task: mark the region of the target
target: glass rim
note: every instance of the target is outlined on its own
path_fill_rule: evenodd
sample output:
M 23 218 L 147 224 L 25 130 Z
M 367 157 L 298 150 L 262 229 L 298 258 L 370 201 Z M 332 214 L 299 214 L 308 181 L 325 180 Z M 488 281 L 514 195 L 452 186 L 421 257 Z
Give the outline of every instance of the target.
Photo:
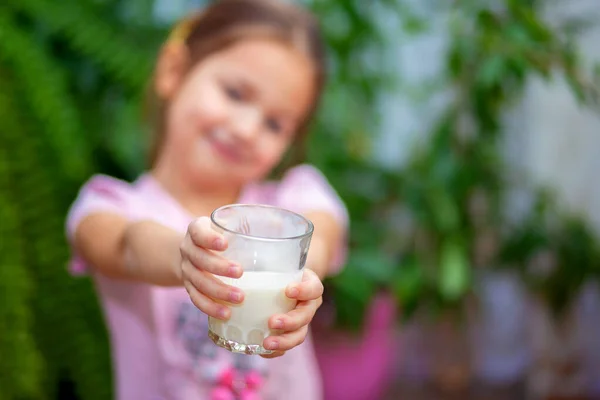
M 314 229 L 314 224 L 309 219 L 298 213 L 287 209 L 275 206 L 262 204 L 257 204 L 237 203 L 235 204 L 230 204 L 219 207 L 212 212 L 210 218 L 212 223 L 221 229 L 229 233 L 239 236 L 255 240 L 276 242 L 303 239 L 312 236 Z M 215 217 L 218 212 L 227 209 L 231 209 L 233 208 L 257 208 L 274 209 L 296 216 L 308 225 L 308 231 L 300 235 L 285 237 L 279 237 L 275 238 L 271 237 L 253 235 L 241 233 L 230 229 L 223 226 L 215 220 Z

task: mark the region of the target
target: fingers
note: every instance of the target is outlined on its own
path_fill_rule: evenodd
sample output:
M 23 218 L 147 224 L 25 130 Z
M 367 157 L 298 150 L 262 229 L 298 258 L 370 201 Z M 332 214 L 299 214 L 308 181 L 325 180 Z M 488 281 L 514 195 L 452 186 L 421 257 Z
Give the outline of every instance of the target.
M 204 295 L 212 299 L 224 301 L 232 303 L 242 303 L 245 295 L 241 289 L 233 286 L 227 285 L 209 273 L 198 269 L 188 261 L 184 261 L 182 264 L 182 271 L 186 281 L 190 282 L 195 289 Z
M 286 332 L 280 335 L 270 336 L 264 340 L 263 346 L 267 349 L 276 351 L 272 354 L 263 356 L 266 358 L 272 358 L 281 356 L 284 352 L 293 348 L 304 342 L 308 331 L 308 326 L 322 302 L 323 286 L 317 275 L 312 270 L 305 270 L 303 277 L 302 282 L 289 285 L 286 291 L 286 296 L 299 300 L 294 310 L 282 315 L 276 315 L 270 318 L 269 323 L 269 329 Z
M 284 352 L 293 348 L 301 344 L 305 341 L 308 331 L 308 326 L 306 325 L 301 328 L 297 330 L 291 332 L 287 332 L 277 336 L 270 336 L 265 339 L 262 346 L 266 349 Z
M 298 330 L 307 325 L 311 322 L 317 310 L 322 303 L 322 298 L 305 302 L 299 302 L 295 309 L 285 314 L 272 316 L 269 321 L 269 328 L 273 330 L 281 330 L 287 332 Z
M 210 250 L 224 250 L 226 247 L 225 238 L 220 234 L 212 229 L 210 221 L 207 217 L 201 217 L 192 222 L 188 227 L 188 232 L 185 239 L 181 245 L 180 250 L 183 260 L 189 260 L 196 268 L 216 275 L 240 278 L 243 272 L 240 266 L 230 261 Z
M 286 353 L 283 351 L 276 351 L 270 354 L 263 354 L 260 356 L 266 359 L 270 359 L 280 357 Z
M 201 270 L 217 275 L 235 278 L 241 277 L 243 271 L 240 266 L 210 251 L 197 247 L 188 241 L 184 241 L 180 249 L 183 261 L 188 260 L 192 265 Z
M 224 251 L 227 247 L 226 239 L 224 236 L 212 229 L 210 217 L 200 217 L 191 222 L 188 226 L 188 234 L 195 246 L 216 251 Z
M 290 284 L 286 289 L 286 296 L 301 301 L 307 301 L 317 299 L 322 296 L 324 289 L 323 284 L 315 273 L 309 269 L 305 269 L 302 281 L 299 283 Z
M 181 257 L 181 272 L 185 288 L 195 306 L 207 315 L 224 320 L 229 319 L 231 311 L 223 302 L 237 304 L 243 302 L 244 294 L 241 289 L 227 285 L 213 275 L 227 276 L 233 278 L 240 278 L 243 272 L 241 267 L 212 251 L 224 251 L 227 247 L 226 239 L 220 234 L 212 229 L 210 219 L 206 217 L 201 217 L 189 224 L 186 237 L 180 247 Z
M 240 266 L 212 252 L 211 250 L 221 251 L 226 249 L 227 245 L 225 237 L 212 229 L 209 217 L 202 217 L 193 221 L 188 227 L 188 233 L 180 249 L 183 260 L 187 259 L 196 267 L 200 269 L 217 275 L 235 278 L 241 277 L 243 271 Z
M 321 298 L 318 299 L 304 302 L 299 302 L 295 309 L 286 314 L 273 316 L 269 321 L 269 325 L 270 329 L 284 331 L 285 333 L 268 337 L 264 340 L 263 345 L 266 349 L 275 351 L 274 353 L 263 357 L 268 358 L 273 358 L 281 356 L 287 351 L 301 344 L 305 341 L 308 330 L 308 326 L 322 302 Z
M 198 291 L 194 287 L 189 281 L 184 282 L 184 286 L 187 291 L 189 295 L 191 300 L 196 307 L 206 314 L 215 318 L 223 320 L 227 320 L 230 316 L 230 312 L 229 308 L 221 304 L 216 303 L 216 302 Z

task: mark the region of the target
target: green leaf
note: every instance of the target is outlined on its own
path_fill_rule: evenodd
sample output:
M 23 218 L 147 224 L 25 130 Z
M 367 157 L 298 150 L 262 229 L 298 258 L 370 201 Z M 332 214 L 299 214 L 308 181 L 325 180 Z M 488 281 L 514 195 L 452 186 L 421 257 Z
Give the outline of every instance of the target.
M 507 69 L 507 63 L 504 57 L 498 54 L 492 54 L 484 60 L 483 64 L 477 72 L 476 80 L 478 84 L 485 88 L 489 88 L 495 85 L 499 85 L 504 78 L 505 80 L 505 73 Z
M 336 307 L 336 318 L 339 325 L 355 330 L 359 329 L 364 320 L 367 308 L 376 290 L 376 284 L 371 280 L 366 278 L 364 271 L 350 267 L 346 267 L 339 275 L 329 280 L 333 291 Z
M 391 278 L 396 268 L 395 263 L 388 256 L 383 253 L 381 249 L 375 248 L 363 248 L 351 252 L 348 259 L 346 268 L 353 270 L 358 271 L 362 274 L 364 279 L 367 279 L 379 285 L 384 285 L 389 284 Z
M 398 266 L 392 279 L 392 292 L 398 301 L 401 307 L 403 317 L 408 319 L 418 307 L 426 282 L 423 266 L 413 257 L 407 259 Z
M 444 241 L 442 245 L 440 254 L 439 285 L 441 295 L 448 301 L 455 301 L 461 298 L 468 291 L 471 278 L 470 266 L 467 255 L 466 249 L 460 240 L 449 238 Z
M 527 31 L 521 24 L 517 23 L 509 23 L 503 31 L 503 35 L 505 36 L 505 40 L 509 43 L 513 43 L 519 47 L 524 47 L 530 44 L 531 40 Z
M 440 232 L 454 232 L 459 226 L 460 220 L 458 206 L 455 199 L 451 197 L 451 193 L 447 190 L 443 190 L 442 188 L 435 188 L 428 193 L 428 203 L 432 209 L 430 211 L 434 218 L 433 220 L 435 229 Z

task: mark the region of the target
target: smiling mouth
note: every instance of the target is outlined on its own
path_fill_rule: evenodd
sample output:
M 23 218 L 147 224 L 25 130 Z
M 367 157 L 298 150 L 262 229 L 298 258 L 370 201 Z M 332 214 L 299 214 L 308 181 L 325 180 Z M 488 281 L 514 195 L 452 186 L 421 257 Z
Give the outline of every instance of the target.
M 229 144 L 224 140 L 223 136 L 226 135 L 222 130 L 216 130 L 207 136 L 208 140 L 211 146 L 216 153 L 223 158 L 233 162 L 239 162 L 243 161 L 243 155 L 237 146 L 233 146 Z

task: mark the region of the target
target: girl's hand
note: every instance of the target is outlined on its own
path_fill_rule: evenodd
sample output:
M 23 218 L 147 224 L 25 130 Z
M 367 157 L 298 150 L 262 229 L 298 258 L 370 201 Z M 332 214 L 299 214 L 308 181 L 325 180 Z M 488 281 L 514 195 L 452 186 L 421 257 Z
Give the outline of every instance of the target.
M 180 247 L 181 259 L 180 274 L 184 285 L 194 305 L 207 315 L 226 321 L 230 316 L 230 308 L 216 301 L 235 304 L 243 302 L 244 294 L 241 289 L 225 284 L 212 274 L 234 278 L 240 278 L 243 272 L 241 267 L 217 254 L 213 251 L 222 251 L 226 249 L 227 245 L 225 237 L 212 229 L 210 218 L 206 217 L 201 217 L 189 224 L 187 233 Z
M 266 349 L 274 350 L 273 354 L 262 356 L 266 358 L 271 358 L 281 356 L 287 351 L 303 343 L 308 333 L 308 326 L 315 314 L 317 310 L 322 304 L 323 284 L 315 273 L 309 269 L 304 269 L 303 278 L 301 283 L 289 285 L 286 289 L 286 295 L 290 298 L 297 299 L 298 301 L 296 308 L 288 313 L 281 315 L 276 315 L 270 318 L 269 323 L 270 329 L 284 331 L 280 336 L 269 336 L 264 340 L 263 345 Z

